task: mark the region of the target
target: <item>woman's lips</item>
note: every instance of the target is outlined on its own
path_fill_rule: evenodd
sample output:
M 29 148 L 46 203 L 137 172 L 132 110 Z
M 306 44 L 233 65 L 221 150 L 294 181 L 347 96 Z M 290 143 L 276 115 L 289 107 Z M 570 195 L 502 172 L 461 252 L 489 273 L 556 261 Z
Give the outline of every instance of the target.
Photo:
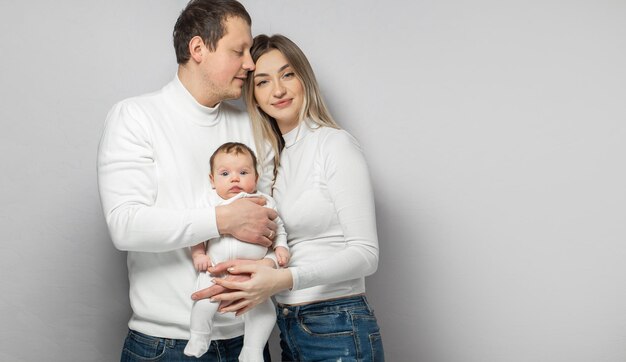
M 279 108 L 280 109 L 288 107 L 292 102 L 294 100 L 290 99 L 287 99 L 276 102 L 272 104 L 275 108 Z

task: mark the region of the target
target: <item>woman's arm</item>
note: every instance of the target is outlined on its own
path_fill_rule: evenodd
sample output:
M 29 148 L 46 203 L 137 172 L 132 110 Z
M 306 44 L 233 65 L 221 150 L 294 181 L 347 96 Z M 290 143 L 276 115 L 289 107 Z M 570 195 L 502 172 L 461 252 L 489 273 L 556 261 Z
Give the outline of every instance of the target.
M 322 151 L 324 175 L 344 234 L 346 245 L 344 249 L 328 258 L 304 266 L 287 268 L 288 274 L 280 270 L 271 270 L 260 268 L 234 266 L 229 272 L 234 275 L 243 272 L 253 272 L 251 280 L 243 283 L 232 282 L 216 279 L 216 283 L 239 291 L 216 296 L 214 300 L 226 300 L 231 301 L 244 298 L 248 300 L 237 302 L 222 310 L 226 312 L 236 311 L 240 314 L 272 295 L 282 290 L 289 289 L 297 290 L 313 286 L 334 283 L 359 278 L 376 272 L 378 261 L 378 246 L 373 195 L 366 162 L 356 140 L 346 132 L 338 132 L 330 135 L 323 143 Z
M 244 313 L 280 290 L 289 289 L 290 281 L 282 279 L 291 276 L 283 273 L 276 274 L 275 261 L 268 258 L 260 260 L 246 260 L 242 259 L 226 261 L 208 269 L 209 273 L 216 274 L 229 273 L 225 278 L 215 278 L 213 286 L 193 293 L 191 297 L 194 300 L 210 298 L 216 301 L 222 301 L 221 307 L 230 306 L 228 311 L 237 311 L 238 315 Z M 242 291 L 249 290 L 249 292 Z
M 291 272 L 287 269 L 275 269 L 272 267 L 258 263 L 252 264 L 243 264 L 228 266 L 229 261 L 217 265 L 215 269 L 218 272 L 222 270 L 227 270 L 233 278 L 215 278 L 213 289 L 205 294 L 212 293 L 211 301 L 222 301 L 219 311 L 223 313 L 228 312 L 236 312 L 236 315 L 240 315 L 248 311 L 280 291 L 291 288 L 292 284 L 292 279 Z M 243 275 L 250 275 L 249 280 L 241 281 L 239 277 Z
M 329 257 L 314 263 L 291 268 L 293 279 L 293 291 L 319 285 L 335 283 L 359 278 L 373 274 L 377 270 L 379 249 L 378 242 L 373 191 L 366 162 L 358 142 L 346 131 L 331 132 L 321 143 L 320 151 L 322 162 L 323 173 L 345 240 L 345 248 Z

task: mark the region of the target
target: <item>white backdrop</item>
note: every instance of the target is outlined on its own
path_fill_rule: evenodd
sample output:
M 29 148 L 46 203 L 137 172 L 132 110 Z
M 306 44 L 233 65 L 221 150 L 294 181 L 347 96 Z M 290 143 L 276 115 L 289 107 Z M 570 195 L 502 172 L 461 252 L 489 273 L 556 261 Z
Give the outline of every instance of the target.
M 368 295 L 379 317 L 388 361 L 453 362 L 616 362 L 626 360 L 626 141 L 626 3 L 619 1 L 472 1 L 277 0 L 243 1 L 253 18 L 253 33 L 283 33 L 297 42 L 310 58 L 335 119 L 360 140 L 369 163 L 376 194 L 381 257 L 378 273 L 368 279 Z M 114 249 L 105 228 L 96 188 L 95 154 L 106 111 L 118 100 L 157 89 L 174 76 L 176 64 L 171 39 L 172 24 L 187 1 L 111 0 L 102 2 L 32 0 L 0 3 L 0 165 L 0 230 L 0 361 L 117 361 L 129 314 L 125 254 Z

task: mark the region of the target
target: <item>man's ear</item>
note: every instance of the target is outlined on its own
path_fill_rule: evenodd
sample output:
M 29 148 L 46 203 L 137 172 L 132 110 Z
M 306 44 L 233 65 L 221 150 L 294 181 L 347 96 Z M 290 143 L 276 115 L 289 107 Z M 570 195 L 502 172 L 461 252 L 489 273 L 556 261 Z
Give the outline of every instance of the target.
M 194 36 L 189 42 L 190 59 L 193 59 L 196 63 L 200 63 L 203 59 L 204 52 L 208 51 L 204 43 L 204 42 L 200 36 Z

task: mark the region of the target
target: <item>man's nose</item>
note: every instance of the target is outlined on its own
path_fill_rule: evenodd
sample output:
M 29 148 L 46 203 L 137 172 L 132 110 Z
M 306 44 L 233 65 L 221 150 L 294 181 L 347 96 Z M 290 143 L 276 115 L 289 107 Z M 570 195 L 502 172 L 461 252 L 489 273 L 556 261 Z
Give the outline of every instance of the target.
M 242 66 L 242 68 L 248 71 L 254 71 L 255 69 L 255 64 L 249 52 L 246 52 L 246 53 Z

